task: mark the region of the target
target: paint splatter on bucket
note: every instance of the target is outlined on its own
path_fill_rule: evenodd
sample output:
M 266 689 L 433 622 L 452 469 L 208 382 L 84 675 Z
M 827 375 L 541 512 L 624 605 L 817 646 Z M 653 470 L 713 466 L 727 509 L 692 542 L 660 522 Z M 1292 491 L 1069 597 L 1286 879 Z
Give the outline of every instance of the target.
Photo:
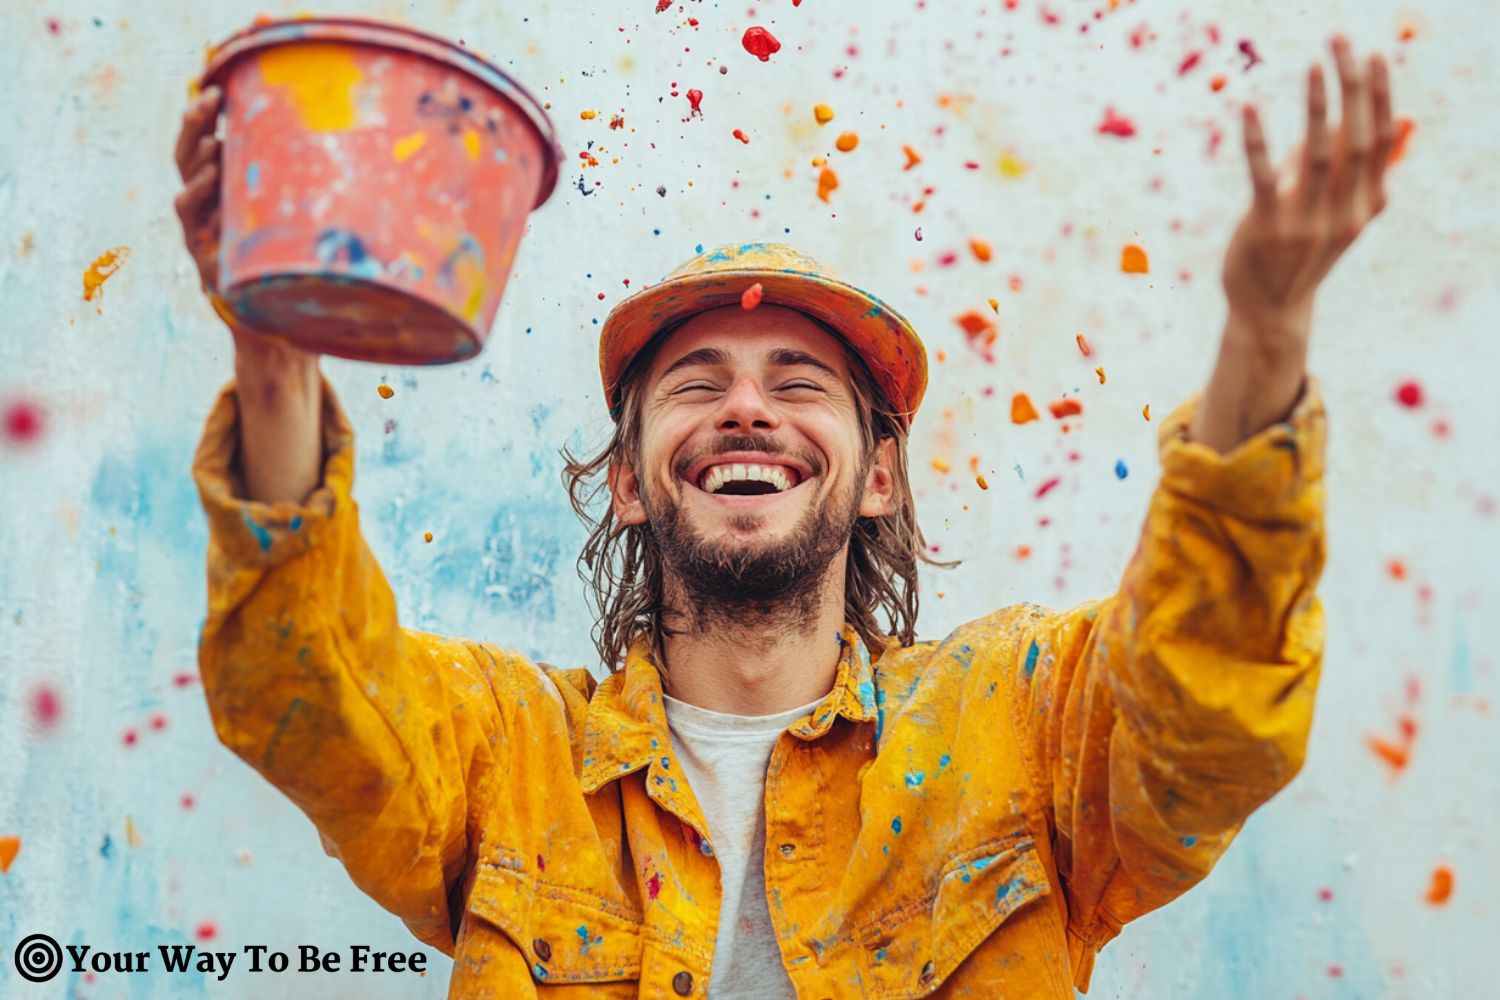
M 559 153 L 551 124 L 538 101 L 496 66 L 455 44 L 407 28 L 363 19 L 309 18 L 256 24 L 211 50 L 200 86 L 219 85 L 225 93 L 219 290 L 232 313 L 252 329 L 275 333 L 309 350 L 347 358 L 395 364 L 440 364 L 465 360 L 479 353 L 493 323 L 530 210 L 544 203 L 556 185 Z

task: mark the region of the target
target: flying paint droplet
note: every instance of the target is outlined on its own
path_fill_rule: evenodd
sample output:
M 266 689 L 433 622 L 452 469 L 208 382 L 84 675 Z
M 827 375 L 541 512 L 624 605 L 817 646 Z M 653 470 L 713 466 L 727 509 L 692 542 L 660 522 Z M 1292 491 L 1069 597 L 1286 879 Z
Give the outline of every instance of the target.
M 195 930 L 195 935 L 198 941 L 209 941 L 214 939 L 217 935 L 217 929 L 215 923 L 210 920 L 205 920 L 200 922 Z
M 910 170 L 922 161 L 921 156 L 909 145 L 903 145 L 903 152 L 907 159 L 907 163 L 903 166 L 903 170 Z
M 1444 866 L 1439 866 L 1432 871 L 1431 880 L 1426 896 L 1426 901 L 1430 904 L 1436 906 L 1445 905 L 1451 897 L 1454 886 L 1454 877 L 1451 868 Z
M 43 423 L 42 411 L 36 404 L 26 401 L 17 401 L 8 405 L 5 411 L 3 424 L 6 438 L 10 441 L 20 444 L 26 444 L 35 441 L 41 434 Z
M 763 62 L 768 61 L 771 55 L 778 51 L 781 46 L 778 40 L 764 28 L 759 26 L 754 26 L 747 29 L 742 38 L 742 44 L 746 51 L 755 56 Z
M 843 132 L 836 140 L 835 147 L 841 152 L 851 152 L 857 147 L 859 139 L 855 132 Z
M 1149 273 L 1149 265 L 1146 251 L 1140 246 L 1133 244 L 1128 244 L 1122 249 L 1121 270 L 1125 273 Z
M 105 252 L 98 257 L 83 275 L 83 297 L 85 301 L 92 301 L 101 296 L 104 284 L 123 264 L 130 254 L 130 249 L 124 245 Z
M 748 311 L 753 310 L 761 303 L 763 295 L 763 287 L 761 283 L 757 282 L 748 287 L 741 296 L 741 305 L 744 310 Z
M 655 13 L 659 14 L 666 11 L 671 7 L 674 0 L 658 0 L 655 9 Z
M 1407 381 L 1397 388 L 1396 399 L 1404 406 L 1408 408 L 1416 408 L 1422 404 L 1424 395 L 1420 384 L 1414 381 Z
M 1011 407 L 1011 419 L 1014 424 L 1020 425 L 1039 419 L 1039 415 L 1026 393 L 1016 393 L 1013 397 Z
M 826 124 L 834 118 L 835 114 L 834 109 L 830 106 L 823 103 L 815 104 L 813 111 L 815 120 L 820 126 Z
M 1049 410 L 1055 418 L 1060 419 L 1081 414 L 1082 410 L 1081 402 L 1074 398 L 1065 398 L 1049 403 Z
M 387 399 L 392 398 L 394 394 L 394 389 L 387 384 L 380 384 L 377 389 L 378 392 L 381 397 Z
M 1143 408 L 1142 413 L 1145 420 L 1149 422 L 1151 418 L 1150 417 L 1150 405 L 1148 402 Z
M 745 133 L 740 129 L 736 128 L 733 132 L 733 137 L 745 144 L 749 144 L 749 140 Z
M 1060 484 L 1061 477 L 1052 477 L 1039 486 L 1035 493 L 1035 497 L 1039 499 L 1044 497 L 1053 489 Z
M 697 89 L 691 89 L 686 92 L 686 97 L 690 105 L 690 116 L 696 115 L 701 117 L 702 113 L 701 108 L 701 103 L 703 96 L 702 90 Z
M 970 310 L 954 319 L 964 332 L 967 342 L 986 362 L 994 363 L 993 346 L 997 339 L 999 331 L 998 326 L 991 318 L 976 310 Z
M 424 542 L 431 543 L 433 539 L 433 534 L 430 530 L 424 533 Z
M 1097 366 L 1095 371 L 1099 379 L 1100 385 L 1105 384 L 1106 378 L 1105 369 L 1101 366 Z
M 1117 478 L 1122 480 L 1128 477 L 1128 468 L 1123 459 L 1116 461 L 1114 469 Z
M 1097 129 L 1098 133 L 1111 135 L 1119 137 L 1131 137 L 1136 133 L 1133 125 L 1128 119 L 1116 115 L 1112 107 L 1107 107 L 1104 119 Z
M 976 477 L 976 482 L 981 490 L 988 490 L 988 484 L 984 474 L 978 474 Z
M 939 457 L 934 457 L 931 461 L 931 465 L 934 470 L 941 474 L 947 474 L 951 469 L 950 463 L 946 459 Z
M 31 693 L 31 710 L 33 719 L 38 728 L 47 729 L 55 726 L 59 719 L 61 711 L 61 701 L 56 691 L 50 685 L 40 684 Z
M 840 185 L 836 174 L 830 167 L 824 166 L 819 173 L 817 193 L 818 198 L 825 202 L 829 202 L 829 194 Z
M 7 873 L 19 852 L 21 845 L 21 839 L 17 836 L 2 836 L 0 840 L 0 874 Z
M 1092 355 L 1088 344 L 1083 333 L 1076 334 L 1076 342 L 1083 356 L 1088 357 Z
M 975 258 L 981 262 L 989 262 L 992 258 L 992 249 L 989 243 L 981 239 L 974 237 L 969 240 L 969 246 L 971 251 Z

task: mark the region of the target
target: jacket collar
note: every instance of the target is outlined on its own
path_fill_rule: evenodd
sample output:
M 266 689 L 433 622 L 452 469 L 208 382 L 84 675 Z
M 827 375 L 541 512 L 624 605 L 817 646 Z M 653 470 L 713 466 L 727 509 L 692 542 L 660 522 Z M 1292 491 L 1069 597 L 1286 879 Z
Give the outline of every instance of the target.
M 601 682 L 590 702 L 585 722 L 583 769 L 581 779 L 584 793 L 591 794 L 609 782 L 645 767 L 663 768 L 670 751 L 660 672 L 650 652 L 649 640 L 641 637 L 630 646 L 624 667 Z M 878 716 L 870 654 L 851 625 L 845 624 L 836 636 L 842 651 L 832 689 L 808 715 L 788 728 L 795 737 L 810 741 L 820 737 L 831 728 L 835 717 L 842 716 L 857 724 L 872 721 Z

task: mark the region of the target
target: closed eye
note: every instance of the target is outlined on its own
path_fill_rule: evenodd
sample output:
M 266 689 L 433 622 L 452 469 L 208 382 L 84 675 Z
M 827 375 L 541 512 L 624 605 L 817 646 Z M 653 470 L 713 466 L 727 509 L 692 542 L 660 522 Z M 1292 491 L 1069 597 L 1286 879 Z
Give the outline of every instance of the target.
M 778 387 L 783 390 L 806 389 L 816 391 L 823 391 L 823 387 L 817 384 L 808 382 L 793 382 Z
M 681 386 L 674 390 L 671 394 L 675 395 L 686 392 L 698 390 L 717 391 L 717 387 L 711 384 L 701 383 L 692 383 Z

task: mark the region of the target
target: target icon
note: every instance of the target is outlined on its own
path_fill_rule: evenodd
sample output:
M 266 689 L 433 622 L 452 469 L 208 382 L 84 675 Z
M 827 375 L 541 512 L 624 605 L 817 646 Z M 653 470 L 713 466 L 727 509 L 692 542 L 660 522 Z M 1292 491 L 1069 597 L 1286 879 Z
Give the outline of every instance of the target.
M 62 950 L 57 941 L 48 935 L 39 933 L 31 935 L 24 939 L 16 946 L 14 954 L 14 966 L 22 977 L 33 982 L 47 982 L 54 978 L 61 969 L 63 957 Z

